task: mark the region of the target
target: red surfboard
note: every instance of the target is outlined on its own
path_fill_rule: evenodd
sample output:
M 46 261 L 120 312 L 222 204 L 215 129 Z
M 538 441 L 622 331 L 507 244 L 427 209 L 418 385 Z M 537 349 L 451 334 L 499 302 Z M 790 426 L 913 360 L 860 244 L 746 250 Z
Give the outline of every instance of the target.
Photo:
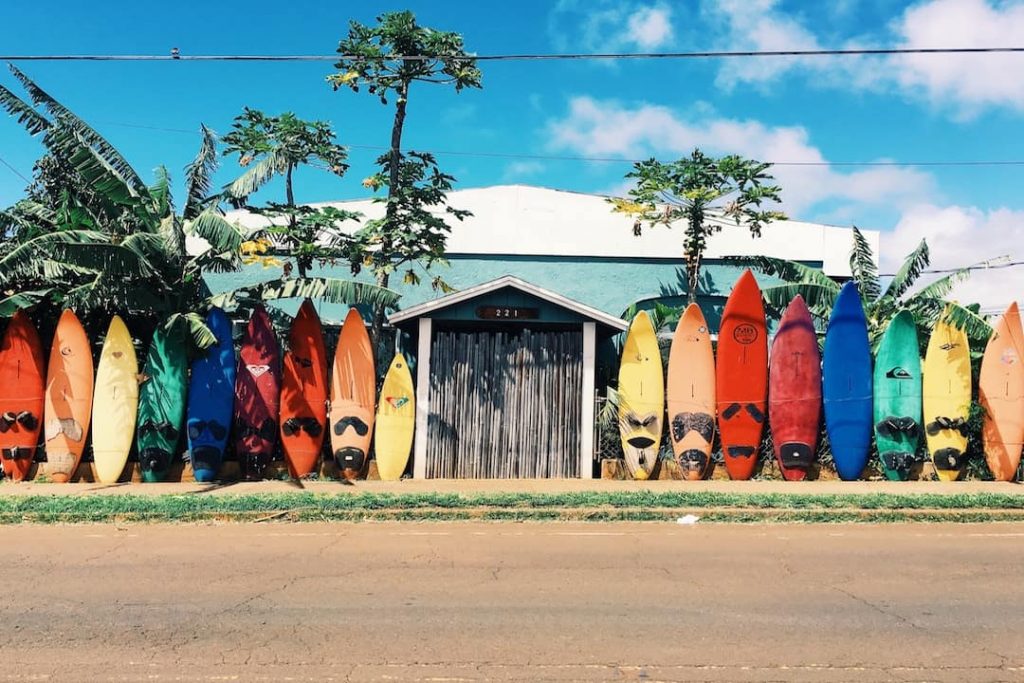
M 750 270 L 745 270 L 735 285 L 724 309 L 719 332 L 716 365 L 716 385 L 719 428 L 725 465 L 730 477 L 735 480 L 751 479 L 757 463 L 759 447 L 766 417 L 766 405 L 768 372 L 767 363 L 768 357 L 765 316 L 760 289 Z
M 291 476 L 296 479 L 308 475 L 316 468 L 325 435 L 327 411 L 327 355 L 320 320 L 311 301 L 307 298 L 300 308 L 290 327 L 288 350 L 283 354 L 283 371 L 281 389 L 281 437 L 285 457 Z
M 5 475 L 17 482 L 26 478 L 32 465 L 42 426 L 44 401 L 44 357 L 37 331 L 26 313 L 19 311 L 14 314 L 7 328 L 0 346 L 0 459 Z
M 805 479 L 808 467 L 814 462 L 820 425 L 822 393 L 821 361 L 816 333 L 811 315 L 802 297 L 797 295 L 788 306 L 780 322 L 780 326 L 772 344 L 769 379 L 769 415 L 775 456 L 785 480 L 798 481 Z
M 281 375 L 279 347 L 268 314 L 260 305 L 253 313 L 242 341 L 236 377 L 233 435 L 235 453 L 240 463 L 243 476 L 248 479 L 263 478 L 271 461 L 278 437 L 278 425 Z

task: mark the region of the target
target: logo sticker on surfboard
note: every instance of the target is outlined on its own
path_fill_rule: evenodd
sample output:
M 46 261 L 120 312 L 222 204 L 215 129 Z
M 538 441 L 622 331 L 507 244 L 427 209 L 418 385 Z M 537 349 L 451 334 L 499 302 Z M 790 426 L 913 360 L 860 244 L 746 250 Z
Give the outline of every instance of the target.
M 734 339 L 741 344 L 747 345 L 752 343 L 758 339 L 758 330 L 754 325 L 748 324 L 741 324 L 736 326 L 733 332 Z
M 269 371 L 270 367 L 269 365 L 247 365 L 246 367 L 253 377 L 258 378 L 260 377 Z
M 397 409 L 401 408 L 409 402 L 409 398 L 404 396 L 395 397 L 393 396 L 388 396 L 384 398 L 393 408 Z

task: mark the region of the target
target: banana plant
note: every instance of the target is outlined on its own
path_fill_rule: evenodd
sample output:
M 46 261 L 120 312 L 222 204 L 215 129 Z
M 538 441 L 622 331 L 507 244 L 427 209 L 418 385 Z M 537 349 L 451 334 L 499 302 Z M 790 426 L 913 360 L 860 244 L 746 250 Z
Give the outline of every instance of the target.
M 854 227 L 850 264 L 852 278 L 857 282 L 868 323 L 870 341 L 875 351 L 890 321 L 904 308 L 913 314 L 922 339 L 926 339 L 945 309 L 949 320 L 967 333 L 968 337 L 981 343 L 990 336 L 992 329 L 976 305 L 964 305 L 946 300 L 956 284 L 970 277 L 972 266 L 957 269 L 921 286 L 916 286 L 930 263 L 929 248 L 924 238 L 908 256 L 884 287 L 878 271 L 872 248 L 860 230 Z M 828 319 L 841 285 L 819 269 L 793 261 L 765 256 L 728 257 L 730 263 L 748 266 L 764 274 L 780 278 L 784 283 L 764 287 L 762 291 L 768 305 L 777 316 L 797 294 L 801 295 L 814 316 L 823 321 Z
M 185 169 L 186 201 L 179 214 L 172 199 L 170 175 L 164 167 L 157 169 L 155 182 L 149 186 L 114 146 L 15 67 L 10 68 L 27 92 L 28 102 L 0 84 L 0 106 L 17 119 L 31 135 L 41 135 L 46 152 L 67 170 L 60 194 L 67 200 L 59 209 L 29 197 L 0 212 L 0 225 L 6 238 L 0 255 L 0 316 L 29 305 L 47 303 L 55 307 L 73 307 L 86 315 L 117 310 L 151 323 L 172 326 L 184 320 L 196 345 L 202 349 L 216 341 L 203 322 L 203 312 L 213 304 L 244 314 L 263 301 L 292 298 L 317 297 L 333 303 L 395 306 L 399 295 L 379 286 L 334 278 L 276 279 L 214 295 L 203 280 L 204 273 L 232 272 L 242 267 L 241 250 L 248 236 L 225 219 L 220 207 L 221 195 L 210 194 L 211 178 L 217 167 L 217 138 L 203 125 L 199 153 Z

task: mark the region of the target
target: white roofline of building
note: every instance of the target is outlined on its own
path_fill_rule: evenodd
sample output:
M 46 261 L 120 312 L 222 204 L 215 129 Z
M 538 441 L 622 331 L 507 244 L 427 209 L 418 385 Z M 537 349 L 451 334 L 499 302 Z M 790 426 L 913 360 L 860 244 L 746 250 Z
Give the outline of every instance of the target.
M 501 277 L 412 307 L 390 315 L 388 321 L 393 325 L 415 318 L 425 316 L 433 312 L 506 287 L 511 287 L 526 293 L 548 301 L 617 330 L 624 331 L 628 328 L 628 322 L 549 290 L 537 286 L 511 275 L 506 275 Z

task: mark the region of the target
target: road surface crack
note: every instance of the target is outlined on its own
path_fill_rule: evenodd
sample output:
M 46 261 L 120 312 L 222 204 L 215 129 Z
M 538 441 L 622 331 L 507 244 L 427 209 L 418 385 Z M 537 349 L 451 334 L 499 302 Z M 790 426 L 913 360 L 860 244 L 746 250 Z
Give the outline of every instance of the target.
M 832 585 L 833 589 L 862 604 L 883 615 L 894 619 L 916 630 L 926 632 L 926 629 L 907 618 L 893 611 L 884 608 L 852 592 L 838 586 Z

